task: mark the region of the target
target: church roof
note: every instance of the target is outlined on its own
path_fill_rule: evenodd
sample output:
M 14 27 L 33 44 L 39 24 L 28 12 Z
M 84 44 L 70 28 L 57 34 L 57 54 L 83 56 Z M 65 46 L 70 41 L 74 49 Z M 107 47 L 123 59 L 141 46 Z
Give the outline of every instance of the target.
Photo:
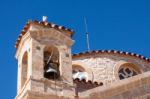
M 91 89 L 96 87 L 103 86 L 103 84 L 104 83 L 100 82 L 99 83 L 95 81 L 96 82 L 92 82 L 91 80 L 86 81 L 85 79 L 79 80 L 81 79 L 77 78 L 73 80 L 76 85 L 77 85 L 76 88 L 78 91 L 79 92 L 80 92 Z
M 97 81 L 93 82 L 90 80 L 86 81 L 85 79 L 80 80 L 79 78 L 76 78 L 72 80 L 76 83 L 80 83 L 89 84 L 97 86 L 102 86 L 104 84 L 101 82 L 95 82 Z
M 73 31 L 74 32 L 72 29 L 64 27 L 64 26 L 57 25 L 55 24 L 42 21 L 33 20 L 29 20 L 24 27 L 21 32 L 15 44 L 15 46 L 17 49 L 22 38 L 26 33 L 30 27 L 31 24 L 34 24 L 46 27 L 58 29 L 56 30 L 62 30 L 67 32 L 70 37 L 74 36 L 73 35 Z
M 136 57 L 140 59 L 144 60 L 148 62 L 150 62 L 150 59 L 146 57 L 135 53 L 123 51 L 115 50 L 94 50 L 90 51 L 82 52 L 75 54 L 72 55 L 73 58 L 77 58 L 85 56 L 87 56 L 95 54 L 100 54 L 104 53 L 109 54 L 116 54 L 123 55 Z

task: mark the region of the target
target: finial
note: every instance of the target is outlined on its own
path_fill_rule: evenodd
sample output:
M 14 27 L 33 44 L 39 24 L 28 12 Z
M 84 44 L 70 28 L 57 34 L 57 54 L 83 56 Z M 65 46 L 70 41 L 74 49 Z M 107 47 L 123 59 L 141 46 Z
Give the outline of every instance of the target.
M 47 20 L 47 16 L 43 16 L 42 19 L 43 22 L 46 22 Z

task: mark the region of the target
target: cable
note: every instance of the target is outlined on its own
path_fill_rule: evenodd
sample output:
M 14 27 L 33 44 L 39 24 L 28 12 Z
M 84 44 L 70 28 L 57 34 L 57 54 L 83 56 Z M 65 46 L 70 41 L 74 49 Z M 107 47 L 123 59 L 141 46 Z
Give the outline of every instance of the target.
M 56 99 L 57 99 L 57 90 L 56 85 L 56 81 L 55 72 L 54 74 L 53 77 L 54 75 L 55 87 L 55 91 Z
M 52 51 L 51 55 L 50 55 L 48 60 L 47 63 L 47 65 L 50 61 L 53 54 L 53 48 Z

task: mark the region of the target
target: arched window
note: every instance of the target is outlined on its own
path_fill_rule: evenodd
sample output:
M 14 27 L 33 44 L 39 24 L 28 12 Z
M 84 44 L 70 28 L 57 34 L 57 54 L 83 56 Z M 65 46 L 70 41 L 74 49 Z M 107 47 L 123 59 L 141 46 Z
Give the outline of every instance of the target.
M 23 87 L 27 79 L 27 75 L 28 61 L 28 53 L 26 51 L 23 56 L 22 63 L 21 77 L 21 87 Z
M 73 79 L 79 78 L 81 80 L 85 79 L 86 81 L 88 78 L 88 73 L 84 70 L 85 69 L 80 66 L 74 65 L 73 66 L 73 70 L 72 71 L 73 75 Z
M 57 48 L 53 46 L 46 46 L 44 49 L 44 77 L 48 79 L 58 79 L 59 77 L 60 72 L 59 71 L 59 52 Z
M 119 69 L 118 74 L 120 80 L 134 76 L 139 74 L 140 72 L 140 71 L 137 67 L 136 65 L 130 63 L 126 63 L 126 64 L 121 65 Z

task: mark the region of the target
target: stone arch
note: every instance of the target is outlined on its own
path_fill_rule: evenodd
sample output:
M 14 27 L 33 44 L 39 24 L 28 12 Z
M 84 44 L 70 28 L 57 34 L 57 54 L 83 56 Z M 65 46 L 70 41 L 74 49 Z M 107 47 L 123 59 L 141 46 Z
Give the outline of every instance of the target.
M 82 71 L 86 71 L 81 65 L 73 64 L 72 67 L 74 69 L 78 69 Z
M 28 67 L 28 53 L 29 52 L 25 51 L 22 58 L 21 71 L 21 89 L 23 87 L 27 79 Z
M 114 66 L 113 70 L 113 74 L 115 78 L 115 79 L 120 80 L 119 76 L 118 72 L 119 74 L 119 70 L 125 67 L 125 68 L 129 68 L 134 70 L 134 72 L 135 70 L 137 74 L 141 74 L 143 71 L 141 67 L 137 64 L 129 62 L 124 61 L 120 61 Z
M 44 54 L 43 55 L 44 67 L 43 65 L 44 73 L 43 74 L 45 78 L 51 79 L 55 79 L 59 78 L 60 74 L 59 67 L 60 63 L 59 62 L 59 52 L 58 48 L 52 45 L 48 45 L 44 47 L 43 52 Z
M 89 77 L 85 80 L 89 80 L 93 81 L 94 79 L 94 75 L 92 69 L 89 68 L 87 64 L 86 66 L 86 64 L 81 62 L 77 62 L 73 61 L 72 64 L 72 69 L 77 68 L 78 68 L 86 72 L 87 72 L 88 76 Z

